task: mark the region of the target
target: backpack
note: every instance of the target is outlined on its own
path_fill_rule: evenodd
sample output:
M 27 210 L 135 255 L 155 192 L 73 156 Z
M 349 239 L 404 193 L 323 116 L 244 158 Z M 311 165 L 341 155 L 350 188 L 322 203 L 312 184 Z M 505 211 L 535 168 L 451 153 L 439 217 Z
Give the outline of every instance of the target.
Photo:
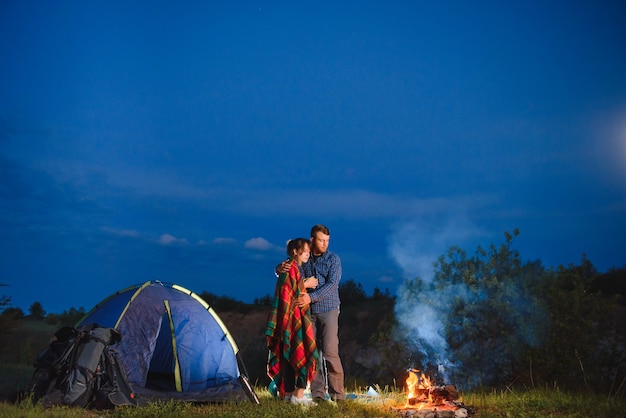
M 44 406 L 61 405 L 88 407 L 98 409 L 106 409 L 121 405 L 136 405 L 136 401 L 124 369 L 113 346 L 121 340 L 121 335 L 116 329 L 101 327 L 95 324 L 89 324 L 78 328 L 64 327 L 58 330 L 47 348 L 37 358 L 34 364 L 35 370 L 28 390 L 33 396 L 34 401 L 40 401 Z

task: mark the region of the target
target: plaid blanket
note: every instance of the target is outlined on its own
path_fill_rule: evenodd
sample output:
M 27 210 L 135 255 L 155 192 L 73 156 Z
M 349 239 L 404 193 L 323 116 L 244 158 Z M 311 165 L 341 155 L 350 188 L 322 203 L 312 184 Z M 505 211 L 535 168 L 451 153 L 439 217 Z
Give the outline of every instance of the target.
M 314 332 L 310 316 L 309 306 L 298 308 L 295 304 L 295 299 L 306 292 L 301 274 L 296 261 L 292 259 L 289 272 L 281 274 L 277 281 L 274 300 L 269 314 L 265 332 L 269 351 L 267 370 L 268 375 L 276 384 L 281 394 L 284 395 L 284 389 L 280 364 L 280 358 L 287 360 L 295 370 L 298 387 L 306 387 L 306 383 L 312 380 L 315 373 L 319 356 L 317 350 Z

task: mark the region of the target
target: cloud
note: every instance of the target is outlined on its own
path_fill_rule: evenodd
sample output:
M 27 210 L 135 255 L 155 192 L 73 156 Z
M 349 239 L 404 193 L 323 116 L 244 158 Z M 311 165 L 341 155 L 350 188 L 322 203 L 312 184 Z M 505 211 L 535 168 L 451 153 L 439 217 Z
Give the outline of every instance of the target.
M 185 239 L 180 238 L 176 238 L 175 236 L 168 234 L 164 234 L 159 237 L 158 243 L 162 245 L 185 245 L 189 242 Z
M 246 216 L 265 217 L 314 215 L 318 217 L 358 220 L 388 220 L 420 216 L 455 210 L 475 211 L 497 203 L 496 195 L 480 194 L 449 196 L 418 197 L 410 193 L 386 193 L 357 188 L 353 189 L 348 188 L 331 190 L 299 188 L 252 188 L 244 183 L 235 188 L 213 183 L 209 180 L 204 183 L 194 183 L 173 175 L 165 175 L 161 172 L 137 167 L 94 166 L 88 162 L 64 161 L 40 166 L 40 172 L 56 180 L 55 184 L 64 184 L 71 187 L 83 197 L 82 202 L 108 202 L 113 208 L 131 201 L 140 204 L 158 201 L 181 204 L 187 208 Z M 154 211 L 154 204 L 149 208 Z
M 118 229 L 107 227 L 101 227 L 100 229 L 104 232 L 114 236 L 123 237 L 139 238 L 140 236 L 139 232 L 134 230 Z
M 90 165 L 86 162 L 64 161 L 42 167 L 45 172 L 59 181 L 93 193 L 105 189 L 108 198 L 141 200 L 145 198 L 185 203 L 204 210 L 217 211 L 249 216 L 287 216 L 313 214 L 324 217 L 336 217 L 350 219 L 394 219 L 436 213 L 454 208 L 458 210 L 477 210 L 493 204 L 496 199 L 493 195 L 481 194 L 446 196 L 416 197 L 412 194 L 400 193 L 384 193 L 363 189 L 338 189 L 332 190 L 311 188 L 253 188 L 241 183 L 235 188 L 214 183 L 209 180 L 205 183 L 191 183 L 182 178 L 139 167 L 106 167 Z
M 381 283 L 394 283 L 395 281 L 396 280 L 392 277 L 388 276 L 382 276 L 377 280 Z
M 351 219 L 394 219 L 411 217 L 449 211 L 449 208 L 464 209 L 468 210 L 479 208 L 494 202 L 494 198 L 486 195 L 480 195 L 453 197 L 418 198 L 401 194 L 386 194 L 362 190 L 312 190 L 290 190 L 256 191 L 246 192 L 245 196 L 233 199 L 234 209 L 240 212 L 270 215 L 287 215 L 306 212 L 313 213 L 317 216 L 326 217 L 330 216 Z M 313 202 L 303 207 L 302 202 Z
M 254 238 L 247 240 L 244 244 L 244 248 L 264 251 L 271 250 L 276 248 L 276 246 L 272 244 L 264 238 L 256 237 L 258 238 Z
M 221 237 L 217 237 L 219 238 L 215 238 L 212 242 L 215 244 L 222 245 L 232 245 L 237 243 L 237 240 L 233 238 Z

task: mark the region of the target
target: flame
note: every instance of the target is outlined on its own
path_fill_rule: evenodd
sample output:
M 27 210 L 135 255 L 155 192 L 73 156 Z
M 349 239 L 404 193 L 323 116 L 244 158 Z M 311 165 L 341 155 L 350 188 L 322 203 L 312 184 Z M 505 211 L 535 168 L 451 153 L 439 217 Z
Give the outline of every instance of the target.
M 418 402 L 429 403 L 433 403 L 432 395 L 430 394 L 430 390 L 433 386 L 430 378 L 416 369 L 410 369 L 406 380 L 407 390 L 407 401 L 410 405 Z
M 437 387 L 431 379 L 419 370 L 415 369 L 409 369 L 406 381 L 407 393 L 407 402 L 404 408 L 411 408 L 420 410 L 424 408 L 439 410 L 456 410 L 459 405 L 447 398 L 449 394 L 447 390 L 442 390 L 443 387 Z

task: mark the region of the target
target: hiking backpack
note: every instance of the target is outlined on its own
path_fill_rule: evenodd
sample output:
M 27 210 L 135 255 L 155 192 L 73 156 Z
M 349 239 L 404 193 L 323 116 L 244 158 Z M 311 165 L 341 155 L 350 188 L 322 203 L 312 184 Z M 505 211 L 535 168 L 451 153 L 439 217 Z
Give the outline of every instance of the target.
M 115 329 L 101 327 L 95 324 L 89 324 L 78 328 L 64 327 L 57 331 L 48 348 L 39 355 L 34 364 L 35 370 L 28 390 L 33 396 L 34 401 L 40 401 L 44 406 L 65 405 L 105 409 L 120 405 L 137 405 L 124 368 L 113 346 L 121 340 L 121 334 Z

